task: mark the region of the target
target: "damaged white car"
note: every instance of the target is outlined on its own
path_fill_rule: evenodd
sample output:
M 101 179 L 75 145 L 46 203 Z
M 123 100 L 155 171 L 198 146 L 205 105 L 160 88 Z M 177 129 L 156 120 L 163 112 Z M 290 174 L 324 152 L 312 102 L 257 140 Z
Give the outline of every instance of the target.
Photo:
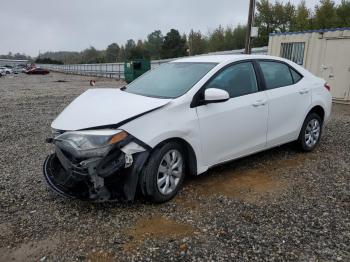
M 99 202 L 116 200 L 123 198 L 129 201 L 133 200 L 138 189 L 146 198 L 158 203 L 170 200 L 177 194 L 186 175 L 198 175 L 216 165 L 296 140 L 304 151 L 312 151 L 320 140 L 323 128 L 329 119 L 331 108 L 330 87 L 324 82 L 293 62 L 273 57 L 257 55 L 246 56 L 222 55 L 220 56 L 203 56 L 186 58 L 165 64 L 149 72 L 121 89 L 92 89 L 87 91 L 73 101 L 52 123 L 53 136 L 47 140 L 54 144 L 54 153 L 48 156 L 44 164 L 44 175 L 50 187 L 63 196 Z

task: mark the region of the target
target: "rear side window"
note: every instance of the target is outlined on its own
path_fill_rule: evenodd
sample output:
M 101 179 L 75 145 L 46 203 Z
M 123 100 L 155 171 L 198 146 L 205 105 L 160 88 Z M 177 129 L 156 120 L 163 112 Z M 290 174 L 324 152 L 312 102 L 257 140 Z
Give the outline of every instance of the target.
M 251 62 L 245 62 L 237 64 L 228 67 L 215 76 L 211 81 L 207 84 L 206 89 L 212 88 L 216 88 L 224 90 L 228 92 L 231 98 L 247 95 L 253 93 L 258 92 L 258 87 L 254 68 Z
M 302 78 L 302 76 L 292 68 L 290 68 L 292 76 L 294 83 L 295 83 L 299 82 Z
M 260 61 L 262 62 L 259 62 L 261 69 L 265 79 L 267 89 L 273 89 L 286 86 L 293 85 L 294 83 L 289 66 L 285 64 L 276 62 L 264 61 Z

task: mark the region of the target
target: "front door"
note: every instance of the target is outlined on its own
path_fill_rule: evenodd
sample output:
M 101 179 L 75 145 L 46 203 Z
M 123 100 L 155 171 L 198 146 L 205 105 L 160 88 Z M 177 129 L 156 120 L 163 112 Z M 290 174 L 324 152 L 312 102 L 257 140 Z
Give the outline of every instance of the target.
M 214 88 L 222 89 L 226 91 L 230 94 L 230 99 L 225 102 L 208 104 L 197 107 L 197 113 L 200 125 L 200 129 L 202 149 L 207 165 L 210 166 L 264 149 L 266 145 L 266 138 L 268 110 L 266 92 L 259 92 L 258 84 L 253 64 L 250 62 L 243 62 L 226 67 L 226 68 L 220 72 L 205 85 L 205 89 Z

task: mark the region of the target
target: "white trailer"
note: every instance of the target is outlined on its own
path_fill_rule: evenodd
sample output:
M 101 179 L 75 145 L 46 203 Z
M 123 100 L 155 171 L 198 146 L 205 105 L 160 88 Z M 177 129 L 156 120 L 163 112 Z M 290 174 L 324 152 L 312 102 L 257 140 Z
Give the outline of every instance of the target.
M 269 38 L 268 55 L 278 56 L 289 59 L 301 65 L 314 74 L 325 79 L 331 85 L 333 99 L 336 101 L 350 104 L 350 28 L 338 28 L 334 29 L 326 29 L 301 32 L 275 33 L 271 34 Z

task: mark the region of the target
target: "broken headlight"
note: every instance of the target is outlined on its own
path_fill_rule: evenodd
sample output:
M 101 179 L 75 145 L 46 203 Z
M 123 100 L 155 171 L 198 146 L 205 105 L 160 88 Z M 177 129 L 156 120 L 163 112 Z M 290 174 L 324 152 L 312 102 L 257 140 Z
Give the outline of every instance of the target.
M 60 148 L 77 158 L 104 157 L 109 151 L 113 145 L 121 141 L 127 137 L 128 133 L 124 131 L 120 130 L 111 130 L 102 130 L 80 131 L 72 131 L 66 132 L 61 135 L 57 136 L 54 140 L 56 145 Z

